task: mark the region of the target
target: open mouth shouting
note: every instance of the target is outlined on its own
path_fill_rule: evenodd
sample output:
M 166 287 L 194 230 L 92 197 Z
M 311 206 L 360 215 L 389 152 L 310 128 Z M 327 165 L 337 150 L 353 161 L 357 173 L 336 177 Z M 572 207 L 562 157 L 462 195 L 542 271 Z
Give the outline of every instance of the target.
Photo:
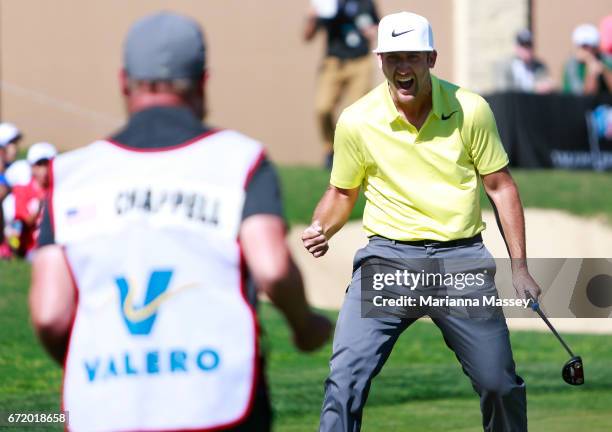
M 396 79 L 396 86 L 399 90 L 403 90 L 406 92 L 410 91 L 414 86 L 415 82 L 415 78 L 412 76 L 398 76 Z

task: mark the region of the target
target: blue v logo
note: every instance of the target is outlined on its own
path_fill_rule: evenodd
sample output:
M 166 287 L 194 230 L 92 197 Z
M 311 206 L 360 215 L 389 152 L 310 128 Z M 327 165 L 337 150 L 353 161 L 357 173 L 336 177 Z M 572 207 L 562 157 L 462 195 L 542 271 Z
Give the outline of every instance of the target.
M 170 296 L 168 289 L 173 272 L 169 270 L 157 270 L 152 272 L 149 278 L 144 301 L 142 305 L 137 307 L 134 304 L 134 285 L 124 277 L 117 277 L 115 281 L 118 287 L 120 294 L 120 310 L 126 325 L 130 333 L 134 335 L 146 335 L 150 333 L 157 316 L 157 312 L 159 308 Z

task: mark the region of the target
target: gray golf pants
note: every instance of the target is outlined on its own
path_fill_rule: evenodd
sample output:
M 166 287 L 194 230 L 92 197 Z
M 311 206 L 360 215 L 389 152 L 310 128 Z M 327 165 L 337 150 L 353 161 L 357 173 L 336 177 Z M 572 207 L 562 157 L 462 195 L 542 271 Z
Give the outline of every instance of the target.
M 381 318 L 362 318 L 360 298 L 361 264 L 369 258 L 376 257 L 409 259 L 413 258 L 470 259 L 491 259 L 491 255 L 480 240 L 452 247 L 445 243 L 433 242 L 420 246 L 409 245 L 378 237 L 372 237 L 366 247 L 358 251 L 355 257 L 353 276 L 337 321 L 330 364 L 330 373 L 325 383 L 325 393 L 320 422 L 320 432 L 355 432 L 361 429 L 362 414 L 369 392 L 371 381 L 381 370 L 400 334 L 418 318 L 400 318 L 392 316 Z M 505 319 L 503 315 L 492 319 L 474 319 L 446 316 L 432 319 L 441 331 L 448 346 L 454 351 L 465 373 L 470 379 L 475 390 L 479 394 L 484 431 L 527 432 L 526 400 L 526 390 L 524 382 L 516 373 Z

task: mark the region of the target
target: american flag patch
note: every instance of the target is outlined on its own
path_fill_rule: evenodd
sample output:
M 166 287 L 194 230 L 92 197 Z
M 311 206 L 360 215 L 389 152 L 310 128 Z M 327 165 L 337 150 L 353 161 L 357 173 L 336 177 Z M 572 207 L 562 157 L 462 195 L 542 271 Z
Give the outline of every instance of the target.
M 76 207 L 68 208 L 65 213 L 67 219 L 70 223 L 74 223 L 83 222 L 93 219 L 96 215 L 96 206 L 92 204 L 93 205 L 89 205 L 81 207 Z

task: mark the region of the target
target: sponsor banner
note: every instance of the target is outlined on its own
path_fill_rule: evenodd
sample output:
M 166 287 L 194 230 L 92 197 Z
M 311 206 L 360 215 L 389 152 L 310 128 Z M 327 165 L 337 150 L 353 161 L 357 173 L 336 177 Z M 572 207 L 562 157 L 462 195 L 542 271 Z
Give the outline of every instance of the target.
M 561 94 L 540 95 L 510 92 L 490 95 L 486 98 L 494 113 L 502 141 L 509 156 L 511 165 L 526 168 L 556 168 L 565 169 L 612 170 L 612 95 L 581 96 Z

